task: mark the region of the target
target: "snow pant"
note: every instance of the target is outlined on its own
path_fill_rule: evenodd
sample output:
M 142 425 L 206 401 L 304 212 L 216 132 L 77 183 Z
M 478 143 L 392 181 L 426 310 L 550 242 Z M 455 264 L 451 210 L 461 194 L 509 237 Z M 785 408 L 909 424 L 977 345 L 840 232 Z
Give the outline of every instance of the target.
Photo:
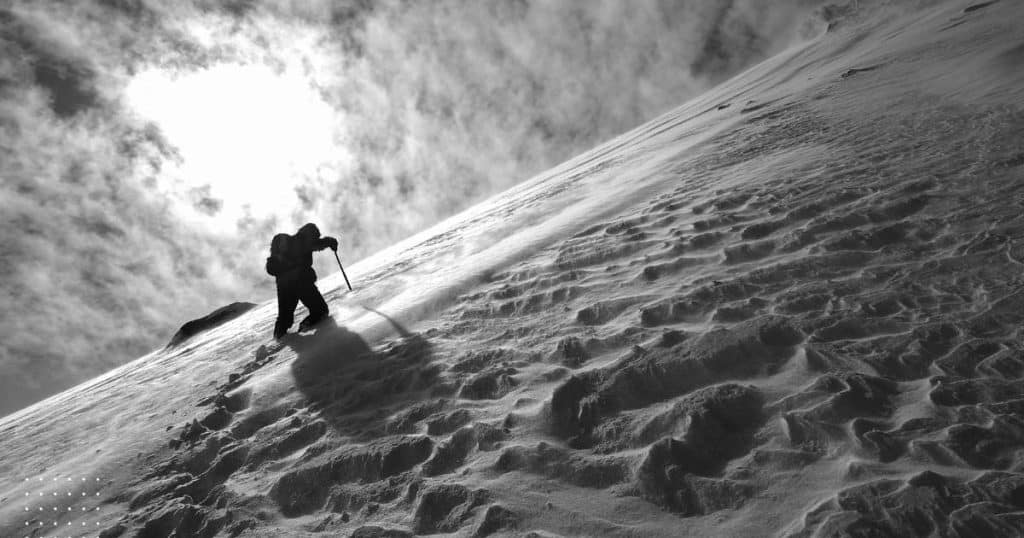
M 326 317 L 329 311 L 328 306 L 315 284 L 315 280 L 288 285 L 283 285 L 279 282 L 277 286 L 278 310 L 278 315 L 274 331 L 274 336 L 279 337 L 285 334 L 294 322 L 294 311 L 299 301 L 309 310 L 309 316 L 303 320 L 302 324 L 313 324 Z

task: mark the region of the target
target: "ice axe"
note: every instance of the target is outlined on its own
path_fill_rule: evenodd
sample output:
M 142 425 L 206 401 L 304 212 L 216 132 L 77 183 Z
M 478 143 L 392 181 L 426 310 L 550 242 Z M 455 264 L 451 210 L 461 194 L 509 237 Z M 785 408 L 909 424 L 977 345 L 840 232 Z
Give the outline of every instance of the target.
M 340 269 L 342 273 L 349 291 L 353 291 L 352 290 L 351 284 L 350 284 L 344 269 L 341 263 L 340 258 L 336 250 L 333 250 Z

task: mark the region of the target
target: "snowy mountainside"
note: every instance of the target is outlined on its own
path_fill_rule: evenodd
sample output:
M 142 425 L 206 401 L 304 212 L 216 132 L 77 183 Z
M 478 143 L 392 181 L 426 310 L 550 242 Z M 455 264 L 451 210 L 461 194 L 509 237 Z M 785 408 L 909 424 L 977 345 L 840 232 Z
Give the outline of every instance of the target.
M 670 536 L 1018 535 L 1024 533 L 1022 451 L 1024 268 L 1022 54 L 1020 2 L 947 2 L 859 7 L 813 40 L 785 51 L 672 112 L 347 269 L 356 291 L 348 292 L 339 273 L 320 280 L 334 318 L 311 333 L 270 340 L 276 305 L 269 303 L 169 350 L 159 351 L 0 420 L 1 531 L 56 535 L 45 523 L 102 529 L 105 536 L 407 536 L 411 535 Z M 38 493 L 85 493 L 76 480 L 98 481 L 101 495 L 61 504 L 61 516 L 26 515 L 44 504 Z

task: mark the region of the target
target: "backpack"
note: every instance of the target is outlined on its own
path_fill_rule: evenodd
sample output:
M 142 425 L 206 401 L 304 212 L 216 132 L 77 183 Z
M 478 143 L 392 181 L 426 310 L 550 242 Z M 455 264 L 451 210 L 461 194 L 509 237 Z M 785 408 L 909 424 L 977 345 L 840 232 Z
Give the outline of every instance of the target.
M 273 238 L 270 247 L 270 256 L 282 260 L 288 259 L 292 246 L 293 237 L 284 233 L 278 233 Z

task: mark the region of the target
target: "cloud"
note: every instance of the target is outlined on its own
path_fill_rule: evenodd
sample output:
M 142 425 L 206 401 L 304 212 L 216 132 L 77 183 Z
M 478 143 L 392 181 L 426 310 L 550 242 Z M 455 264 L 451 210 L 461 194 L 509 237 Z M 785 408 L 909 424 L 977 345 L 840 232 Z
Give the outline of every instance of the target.
M 182 323 L 234 300 L 265 300 L 273 296 L 272 282 L 262 272 L 262 249 L 274 232 L 314 220 L 327 233 L 341 233 L 347 261 L 355 261 L 678 105 L 735 72 L 799 39 L 803 17 L 818 3 L 807 0 L 659 1 L 450 0 L 429 3 L 300 1 L 174 2 L 111 0 L 65 3 L 36 0 L 15 2 L 0 14 L 0 267 L 4 275 L 0 290 L 7 308 L 0 320 L 0 414 L 100 373 L 163 344 Z M 283 97 L 264 104 L 244 92 L 217 97 L 198 90 L 189 102 L 212 101 L 210 110 L 168 109 L 168 102 L 182 102 L 194 77 L 227 69 L 280 76 Z M 276 170 L 272 202 L 235 211 L 258 172 L 286 156 L 293 165 Z M 172 91 L 154 102 L 148 113 L 130 89 L 150 75 Z M 305 113 L 322 123 L 311 141 L 289 149 L 287 143 L 314 120 L 288 123 Z M 193 146 L 197 125 L 218 136 L 203 142 L 219 149 L 205 153 Z M 274 85 L 257 77 L 247 86 L 255 92 Z M 310 102 L 307 113 L 296 107 L 296 95 Z M 252 138 L 233 136 L 244 123 Z M 332 260 L 321 260 L 320 273 L 330 272 Z M 203 168 L 196 161 L 225 157 Z
M 809 7 L 807 2 L 594 2 L 447 2 L 429 4 L 379 3 L 353 34 L 360 46 L 352 48 L 347 35 L 324 54 L 332 64 L 315 73 L 334 107 L 346 114 L 348 146 L 355 152 L 356 166 L 313 192 L 306 210 L 354 228 L 361 253 L 373 251 L 489 195 L 494 194 L 673 107 L 739 69 L 790 44 L 798 37 L 800 14 Z
M 257 273 L 223 256 L 239 247 L 182 225 L 175 217 L 170 198 L 149 188 L 148 180 L 175 157 L 159 133 L 122 115 L 115 104 L 117 95 L 105 91 L 101 65 L 110 58 L 89 56 L 90 47 L 72 47 L 63 27 L 41 28 L 32 15 L 4 18 L 0 44 L 6 53 L 0 76 L 4 81 L 0 103 L 0 178 L 0 242 L 5 312 L 0 318 L 0 411 L 9 411 L 107 370 L 152 349 L 159 338 L 170 334 L 181 321 L 207 309 L 210 301 L 222 302 L 240 294 L 251 294 L 251 286 L 236 286 L 230 279 L 210 277 L 224 270 L 254 280 Z M 39 77 L 40 65 L 56 66 L 57 78 Z

